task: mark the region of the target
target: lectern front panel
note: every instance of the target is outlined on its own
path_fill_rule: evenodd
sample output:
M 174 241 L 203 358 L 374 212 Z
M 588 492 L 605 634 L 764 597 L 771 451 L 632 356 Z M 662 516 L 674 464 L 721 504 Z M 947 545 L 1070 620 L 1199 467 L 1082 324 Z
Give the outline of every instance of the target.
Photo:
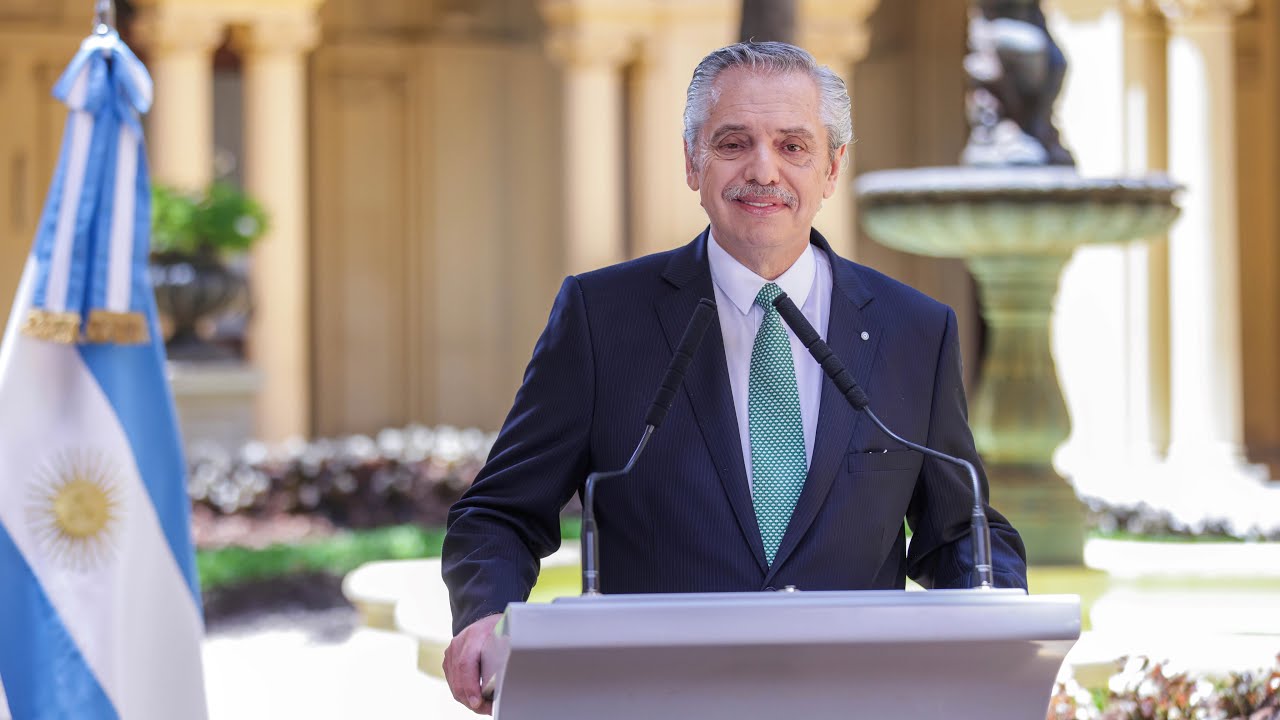
M 970 718 L 1024 720 L 1043 717 L 1058 667 L 1080 632 L 1078 599 L 1073 596 L 1027 596 L 1019 591 L 937 591 L 929 593 L 891 592 L 625 596 L 568 599 L 548 605 L 512 604 L 486 657 L 486 674 L 497 674 L 498 696 L 494 714 L 501 720 L 600 718 L 619 720 L 666 718 Z

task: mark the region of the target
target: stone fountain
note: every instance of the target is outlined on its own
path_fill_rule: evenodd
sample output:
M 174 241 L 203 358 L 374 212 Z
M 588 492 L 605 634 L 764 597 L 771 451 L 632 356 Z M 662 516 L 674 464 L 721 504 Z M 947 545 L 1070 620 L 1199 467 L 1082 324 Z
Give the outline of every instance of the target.
M 1083 509 L 1070 485 L 1053 470 L 1052 453 L 1069 435 L 1070 425 L 1050 347 L 1050 319 L 1060 274 L 1076 247 L 1087 244 L 1127 242 L 1163 234 L 1179 214 L 1172 197 L 1179 187 L 1163 175 L 1134 178 L 1089 178 L 1078 175 L 1051 122 L 1052 105 L 1061 87 L 1066 61 L 1048 33 L 1037 0 L 978 0 L 971 11 L 970 49 L 964 65 L 972 83 L 966 103 L 972 132 L 960 166 L 880 171 L 861 175 L 856 184 L 861 223 L 869 236 L 888 247 L 925 256 L 963 258 L 976 279 L 988 336 L 970 421 L 990 481 L 993 502 L 1023 534 L 1032 563 L 1080 564 L 1084 537 Z

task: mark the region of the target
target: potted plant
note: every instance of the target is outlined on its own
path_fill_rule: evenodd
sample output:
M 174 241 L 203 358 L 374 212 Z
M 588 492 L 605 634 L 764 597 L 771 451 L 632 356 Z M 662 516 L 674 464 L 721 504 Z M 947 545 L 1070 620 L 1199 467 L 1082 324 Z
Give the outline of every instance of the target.
M 227 261 L 247 251 L 268 229 L 268 218 L 261 205 L 237 187 L 218 181 L 201 194 L 194 194 L 159 185 L 152 189 L 152 211 L 151 278 L 159 310 L 171 321 L 172 331 L 166 346 L 170 358 L 181 360 L 229 360 L 234 354 L 229 350 L 209 343 L 197 332 L 201 321 L 221 313 L 235 300 L 246 292 L 247 286 L 243 273 L 229 267 Z

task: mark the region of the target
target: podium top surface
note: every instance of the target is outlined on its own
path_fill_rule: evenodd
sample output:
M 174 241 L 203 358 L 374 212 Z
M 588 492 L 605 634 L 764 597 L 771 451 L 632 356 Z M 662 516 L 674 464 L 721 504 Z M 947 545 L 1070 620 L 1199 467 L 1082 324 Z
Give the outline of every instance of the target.
M 1081 630 L 1080 601 L 1075 595 L 1027 595 L 1021 590 L 941 590 L 917 592 L 891 591 L 823 591 L 612 595 L 560 598 L 549 604 L 511 603 L 499 631 L 515 647 L 608 647 L 850 644 L 1076 640 Z

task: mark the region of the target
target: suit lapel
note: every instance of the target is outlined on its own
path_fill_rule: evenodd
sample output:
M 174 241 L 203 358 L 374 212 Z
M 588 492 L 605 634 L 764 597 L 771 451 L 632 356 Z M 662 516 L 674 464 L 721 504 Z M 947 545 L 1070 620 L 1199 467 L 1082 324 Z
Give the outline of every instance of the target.
M 767 584 L 809 529 L 836 479 L 841 476 L 855 424 L 862 420 L 859 413 L 852 408 L 830 380 L 823 377 L 813 454 L 805 484 L 766 580 Z M 882 329 L 862 307 L 871 301 L 871 296 L 856 274 L 853 264 L 836 256 L 824 239 L 814 230 L 812 242 L 826 252 L 831 262 L 833 285 L 826 341 L 860 386 L 870 393 L 874 391 L 869 379 Z
M 692 406 L 694 414 L 744 538 L 762 571 L 767 569 L 762 541 L 749 491 L 731 391 L 722 336 L 718 319 L 692 360 L 684 379 L 683 388 Z M 694 242 L 674 254 L 662 277 L 677 287 L 676 291 L 657 303 L 656 309 L 669 345 L 674 351 L 700 298 L 715 298 L 706 252 L 707 235 L 705 231 Z

